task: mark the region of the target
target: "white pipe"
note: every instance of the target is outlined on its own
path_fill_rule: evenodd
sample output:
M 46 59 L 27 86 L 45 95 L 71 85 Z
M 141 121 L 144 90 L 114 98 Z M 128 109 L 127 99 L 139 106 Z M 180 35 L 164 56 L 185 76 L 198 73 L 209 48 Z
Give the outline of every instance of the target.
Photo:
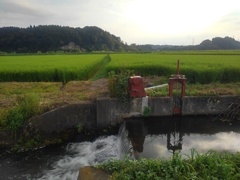
M 168 86 L 167 82 L 166 84 L 159 85 L 146 88 L 143 89 L 146 90 L 158 88 L 161 88 L 167 86 Z

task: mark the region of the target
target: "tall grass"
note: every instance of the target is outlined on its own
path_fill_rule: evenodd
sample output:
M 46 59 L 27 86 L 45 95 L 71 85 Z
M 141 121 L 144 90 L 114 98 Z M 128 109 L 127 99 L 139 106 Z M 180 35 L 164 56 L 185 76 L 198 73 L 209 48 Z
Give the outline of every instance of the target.
M 31 117 L 41 112 L 40 105 L 40 101 L 39 97 L 35 94 L 31 94 L 27 96 L 19 96 L 15 107 L 7 111 L 5 115 L 3 116 L 4 122 L 4 124 L 8 129 L 16 134 L 17 131 L 20 130 L 26 121 Z
M 191 150 L 191 155 L 186 158 L 181 157 L 180 155 L 176 154 L 170 160 L 162 159 L 141 159 L 137 161 L 128 159 L 120 160 L 121 161 L 115 160 L 109 161 L 98 166 L 98 168 L 104 169 L 112 174 L 111 179 L 145 180 L 160 179 L 224 179 L 229 179 L 234 180 L 240 179 L 240 153 L 232 154 L 228 152 L 219 152 L 209 151 L 208 153 L 200 155 L 199 153 L 194 150 Z
M 27 82 L 36 81 L 34 82 L 44 81 L 63 82 L 63 83 L 67 82 L 71 80 L 85 80 L 91 77 L 101 63 L 104 59 L 105 55 L 101 54 L 94 54 L 88 55 L 46 55 L 36 56 L 38 55 L 30 56 L 0 56 L 0 81 L 3 82 L 15 81 L 22 82 Z
M 172 74 L 176 74 L 177 62 L 178 58 L 180 61 L 180 73 L 186 75 L 188 82 L 193 83 L 199 83 L 222 82 L 236 82 L 240 81 L 240 54 L 235 52 L 222 53 L 216 54 L 215 52 L 202 54 L 200 53 L 196 53 L 184 54 L 183 52 L 178 54 L 174 53 L 170 54 L 171 53 L 163 54 L 164 53 L 155 54 L 151 53 L 147 54 L 112 54 L 111 57 L 112 61 L 106 66 L 107 72 L 112 71 L 119 72 L 124 69 L 133 70 L 136 74 L 144 76 L 149 75 L 167 76 L 168 77 Z

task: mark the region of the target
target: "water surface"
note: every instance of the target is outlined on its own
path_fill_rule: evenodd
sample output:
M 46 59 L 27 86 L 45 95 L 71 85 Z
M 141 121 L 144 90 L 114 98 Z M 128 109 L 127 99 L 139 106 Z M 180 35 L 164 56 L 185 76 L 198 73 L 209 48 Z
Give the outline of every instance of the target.
M 211 150 L 222 151 L 227 151 L 236 152 L 240 151 L 240 123 L 237 122 L 233 123 L 226 122 L 222 122 L 211 117 L 203 116 L 198 117 L 169 117 L 147 118 L 139 119 L 141 118 L 131 119 L 126 122 L 125 127 L 128 134 L 129 143 L 132 145 L 132 152 L 136 158 L 167 158 L 171 157 L 175 152 L 179 153 L 183 155 L 190 155 L 190 149 L 194 149 L 201 153 L 207 152 Z
M 79 168 L 85 166 L 94 165 L 112 159 L 120 159 L 129 156 L 133 158 L 170 158 L 174 153 L 179 152 L 183 155 L 190 154 L 190 149 L 194 148 L 201 153 L 211 150 L 236 152 L 240 150 L 240 123 L 227 123 L 216 121 L 209 117 L 159 117 L 157 118 L 139 118 L 126 120 L 119 130 L 119 135 L 114 135 L 99 137 L 92 141 L 73 142 L 63 145 L 39 149 L 35 151 L 17 154 L 0 154 L 0 173 L 1 179 L 7 180 L 12 179 L 24 180 L 28 179 L 49 180 L 73 180 L 77 179 Z

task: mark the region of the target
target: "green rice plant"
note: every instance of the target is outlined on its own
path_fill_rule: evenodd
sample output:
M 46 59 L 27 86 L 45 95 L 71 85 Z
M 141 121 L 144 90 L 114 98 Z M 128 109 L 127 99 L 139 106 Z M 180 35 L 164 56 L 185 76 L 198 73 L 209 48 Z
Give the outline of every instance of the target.
M 105 55 L 101 54 L 85 54 L 81 55 L 50 55 L 16 56 L 0 56 L 0 81 L 3 82 L 17 81 L 21 82 L 36 81 L 36 82 L 43 81 L 49 82 L 50 81 L 57 82 L 61 82 L 65 83 L 71 80 L 85 80 L 90 78 L 94 73 L 98 67 L 104 60 Z
M 179 51 L 161 51 L 156 53 L 159 54 L 179 54 L 196 55 L 240 55 L 240 50 L 188 50 L 186 51 L 183 50 Z
M 173 74 L 176 74 L 177 62 L 178 58 L 180 61 L 180 74 L 186 75 L 188 82 L 193 83 L 199 83 L 204 84 L 212 82 L 240 82 L 240 52 L 226 52 L 216 51 L 205 53 L 202 52 L 194 53 L 190 51 L 183 53 L 184 52 L 165 53 L 132 54 L 111 54 L 111 62 L 105 67 L 107 72 L 113 71 L 118 72 L 125 69 L 132 70 L 137 75 L 146 76 L 153 75 L 169 77 Z
M 99 77 L 106 77 L 109 72 L 113 71 L 117 74 L 124 70 L 134 71 L 135 75 L 147 76 L 154 75 L 168 77 L 173 74 L 176 74 L 177 62 L 178 58 L 180 61 L 180 74 L 185 74 L 189 83 L 199 83 L 204 84 L 212 82 L 240 82 L 240 51 L 171 51 L 169 52 L 138 54 L 111 54 L 108 56 L 101 54 L 62 55 L 43 55 L 21 56 L 0 56 L 0 81 L 59 81 L 65 83 L 71 80 L 83 80 L 91 78 L 95 79 Z

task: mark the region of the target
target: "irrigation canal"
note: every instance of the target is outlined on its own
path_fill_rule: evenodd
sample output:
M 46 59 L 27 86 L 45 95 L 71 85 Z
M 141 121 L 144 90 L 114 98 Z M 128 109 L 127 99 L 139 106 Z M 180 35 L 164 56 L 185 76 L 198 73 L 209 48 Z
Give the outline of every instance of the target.
M 39 149 L 34 151 L 17 154 L 8 154 L 5 152 L 1 152 L 0 159 L 0 169 L 1 179 L 7 180 L 10 179 L 17 179 L 21 180 L 30 179 L 46 179 L 50 180 L 65 179 L 77 179 L 78 173 L 80 167 L 92 165 L 103 162 L 110 159 L 121 159 L 127 155 L 134 159 L 143 158 L 170 158 L 172 154 L 177 152 L 183 155 L 190 154 L 190 149 L 195 148 L 198 152 L 203 153 L 212 150 L 224 151 L 227 150 L 233 152 L 240 151 L 240 122 L 233 123 L 217 121 L 210 117 L 203 116 L 167 117 L 127 119 L 120 128 L 118 135 L 111 135 L 103 137 L 98 137 L 93 141 L 70 142 L 64 145 Z

